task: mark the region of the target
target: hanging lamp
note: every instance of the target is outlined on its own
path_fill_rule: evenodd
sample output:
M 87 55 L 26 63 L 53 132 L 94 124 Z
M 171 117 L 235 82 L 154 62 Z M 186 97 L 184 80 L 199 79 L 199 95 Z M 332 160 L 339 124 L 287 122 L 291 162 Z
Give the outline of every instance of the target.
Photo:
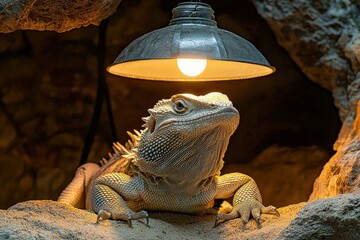
M 274 72 L 275 68 L 270 65 L 266 59 L 251 43 L 239 36 L 226 30 L 218 28 L 216 23 L 213 9 L 207 4 L 197 1 L 191 2 L 183 2 L 173 9 L 173 17 L 168 26 L 148 33 L 135 40 L 126 47 L 118 56 L 112 65 L 107 68 L 107 71 L 113 74 L 126 77 L 150 80 L 173 81 L 207 81 L 232 80 L 258 77 L 270 74 Z

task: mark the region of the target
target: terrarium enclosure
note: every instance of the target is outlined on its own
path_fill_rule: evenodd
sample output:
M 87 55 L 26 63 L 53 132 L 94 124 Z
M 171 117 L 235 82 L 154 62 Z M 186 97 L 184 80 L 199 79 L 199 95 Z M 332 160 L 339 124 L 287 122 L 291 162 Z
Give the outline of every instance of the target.
M 355 121 L 360 85 L 360 2 L 355 0 L 343 1 L 327 1 L 237 0 L 214 1 L 204 1 L 212 5 L 219 27 L 230 30 L 253 43 L 277 70 L 271 75 L 247 80 L 181 83 L 137 80 L 106 74 L 107 92 L 103 92 L 104 98 L 95 137 L 87 161 L 97 163 L 110 152 L 113 141 L 126 142 L 128 138 L 126 131 L 141 129 L 142 118 L 148 115 L 147 109 L 152 107 L 158 100 L 168 98 L 177 93 L 189 93 L 200 95 L 215 91 L 226 94 L 240 113 L 240 125 L 232 137 L 224 159 L 225 165 L 222 173 L 238 171 L 253 177 L 258 184 L 265 204 L 281 207 L 311 200 L 356 191 L 359 187 L 359 121 Z M 171 18 L 171 10 L 179 1 L 158 0 L 88 1 L 0 1 L 0 150 L 0 208 L 5 209 L 19 202 L 36 199 L 56 200 L 60 193 L 70 181 L 80 163 L 92 119 L 97 96 L 99 69 L 99 23 L 107 17 L 103 68 L 112 63 L 121 50 L 133 40 L 147 32 L 167 25 Z M 111 110 L 106 103 L 107 96 L 110 101 Z M 116 131 L 111 126 L 113 121 Z

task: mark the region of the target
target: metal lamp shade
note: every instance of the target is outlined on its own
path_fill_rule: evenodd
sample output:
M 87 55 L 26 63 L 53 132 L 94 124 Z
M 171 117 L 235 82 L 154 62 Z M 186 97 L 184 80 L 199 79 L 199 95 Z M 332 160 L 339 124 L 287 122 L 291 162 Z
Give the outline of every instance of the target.
M 213 11 L 209 5 L 198 2 L 186 2 L 180 4 L 173 11 L 173 18 L 169 26 L 148 33 L 135 40 L 123 50 L 112 65 L 107 68 L 110 73 L 126 77 L 150 80 L 175 81 L 204 81 L 233 80 L 257 77 L 267 75 L 275 71 L 275 68 L 271 66 L 265 58 L 251 43 L 237 35 L 228 31 L 218 28 L 214 19 Z M 207 65 L 205 70 L 199 75 L 195 77 L 189 77 L 183 74 L 178 68 L 177 63 L 177 58 L 203 59 L 207 59 Z

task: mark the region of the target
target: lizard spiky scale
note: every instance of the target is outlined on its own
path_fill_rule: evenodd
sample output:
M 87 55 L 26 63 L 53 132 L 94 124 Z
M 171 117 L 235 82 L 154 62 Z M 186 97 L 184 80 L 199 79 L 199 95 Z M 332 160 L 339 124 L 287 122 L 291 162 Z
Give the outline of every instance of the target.
M 255 181 L 248 176 L 240 173 L 233 173 L 220 176 L 220 171 L 223 166 L 223 159 L 230 137 L 237 127 L 240 119 L 239 114 L 225 94 L 217 93 L 210 93 L 203 96 L 197 96 L 190 94 L 177 94 L 168 99 L 160 100 L 153 108 L 148 110 L 150 116 L 143 118 L 145 129 L 128 133 L 130 139 L 123 145 L 115 142 L 113 146 L 114 153 L 110 153 L 108 159 L 101 159 L 101 166 L 89 163 L 79 168 L 73 180 L 57 200 L 77 206 L 83 206 L 82 200 L 86 199 L 85 205 L 87 209 L 94 210 L 98 215 L 98 220 L 111 218 L 125 220 L 131 225 L 131 221 L 142 218 L 148 219 L 147 211 L 169 211 L 193 214 L 214 213 L 213 205 L 215 199 L 221 199 L 234 196 L 233 207 L 229 204 L 220 211 L 216 218 L 215 226 L 224 221 L 240 217 L 245 225 L 251 214 L 260 227 L 260 214 L 267 213 L 279 214 L 274 206 L 264 207 L 261 202 L 261 196 Z

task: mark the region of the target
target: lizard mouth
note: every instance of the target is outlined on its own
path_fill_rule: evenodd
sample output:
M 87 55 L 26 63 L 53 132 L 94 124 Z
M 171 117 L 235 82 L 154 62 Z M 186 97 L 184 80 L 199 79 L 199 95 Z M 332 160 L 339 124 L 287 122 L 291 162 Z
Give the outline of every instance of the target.
M 239 113 L 234 107 L 231 106 L 217 110 L 209 111 L 193 118 L 187 117 L 176 119 L 170 119 L 160 123 L 156 128 L 159 129 L 165 128 L 169 125 L 176 125 L 178 126 L 187 124 L 192 125 L 196 123 L 203 122 L 205 126 L 206 125 L 209 126 L 215 123 L 213 122 L 217 120 L 219 121 L 217 122 L 228 122 L 229 120 L 238 122 L 238 118 L 237 120 L 233 117 L 239 116 Z M 225 120 L 220 120 L 220 119 L 224 119 Z M 234 120 L 230 119 L 234 118 Z

